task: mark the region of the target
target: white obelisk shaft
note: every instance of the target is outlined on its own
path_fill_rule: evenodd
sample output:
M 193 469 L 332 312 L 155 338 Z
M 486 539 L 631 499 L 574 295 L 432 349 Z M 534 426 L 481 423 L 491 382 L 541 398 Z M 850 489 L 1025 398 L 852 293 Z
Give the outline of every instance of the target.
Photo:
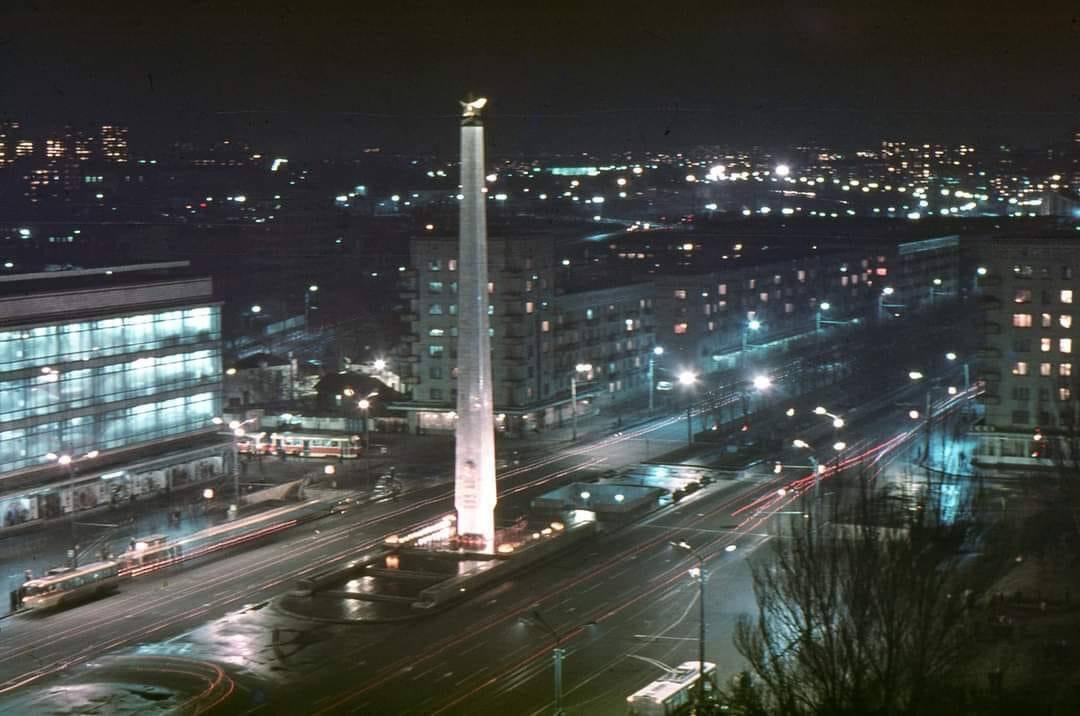
M 455 502 L 458 534 L 483 541 L 482 551 L 494 551 L 494 508 L 497 500 L 495 467 L 493 405 L 489 335 L 486 215 L 484 185 L 484 133 L 478 110 L 470 112 L 467 104 L 461 127 L 461 194 L 459 228 L 457 421 L 455 455 Z

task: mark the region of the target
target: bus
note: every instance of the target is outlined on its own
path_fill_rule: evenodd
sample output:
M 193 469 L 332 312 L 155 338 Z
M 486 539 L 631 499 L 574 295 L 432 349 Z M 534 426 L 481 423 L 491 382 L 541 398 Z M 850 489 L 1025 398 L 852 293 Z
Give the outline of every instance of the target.
M 323 457 L 347 459 L 359 457 L 361 450 L 359 436 L 310 431 L 302 433 L 291 432 L 273 433 L 257 433 L 246 436 L 238 442 L 238 452 L 245 454 L 284 455 L 304 457 Z
M 120 564 L 115 561 L 105 561 L 89 564 L 78 568 L 55 570 L 48 576 L 26 582 L 21 588 L 22 602 L 26 608 L 36 610 L 45 610 L 86 600 L 111 592 L 118 588 L 120 580 Z
M 673 716 L 688 713 L 690 705 L 696 697 L 698 684 L 699 662 L 683 662 L 672 671 L 627 697 L 631 716 Z M 716 668 L 715 663 L 705 662 L 706 690 L 710 690 L 715 678 Z

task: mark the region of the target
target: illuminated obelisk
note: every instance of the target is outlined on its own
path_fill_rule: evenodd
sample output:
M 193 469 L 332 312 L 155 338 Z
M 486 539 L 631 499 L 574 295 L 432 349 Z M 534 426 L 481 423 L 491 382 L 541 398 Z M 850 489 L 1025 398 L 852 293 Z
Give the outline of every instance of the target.
M 457 513 L 457 532 L 471 548 L 489 552 L 494 551 L 494 508 L 497 501 L 494 444 L 493 400 L 489 334 L 486 215 L 484 185 L 485 170 L 483 125 L 480 113 L 487 101 L 483 98 L 462 102 L 461 135 L 461 195 L 459 221 L 458 301 L 457 414 L 455 457 L 455 505 Z

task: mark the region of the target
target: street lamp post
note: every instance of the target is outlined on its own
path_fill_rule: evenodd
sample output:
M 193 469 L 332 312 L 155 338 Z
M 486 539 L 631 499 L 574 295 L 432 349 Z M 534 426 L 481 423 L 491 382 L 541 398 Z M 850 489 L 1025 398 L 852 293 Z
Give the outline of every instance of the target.
M 705 650 L 706 628 L 705 591 L 706 574 L 704 557 L 690 545 L 684 541 L 669 543 L 675 547 L 689 554 L 698 562 L 697 573 L 699 588 L 699 649 L 698 704 L 703 706 L 706 702 L 705 695 Z
M 696 375 L 691 371 L 687 370 L 679 374 L 679 383 L 686 389 L 687 401 L 687 441 L 688 447 L 692 447 L 693 443 L 692 418 L 692 396 L 691 391 L 696 379 Z
M 543 617 L 539 610 L 533 610 L 532 617 L 534 621 L 552 636 L 554 644 L 553 650 L 554 690 L 554 716 L 565 716 L 562 707 L 562 664 L 565 657 L 565 651 L 561 646 L 561 636 Z
M 230 512 L 238 512 L 241 500 L 240 483 L 240 473 L 238 443 L 239 439 L 245 437 L 246 431 L 243 426 L 256 422 L 257 418 L 250 418 L 243 421 L 233 420 L 228 422 L 228 426 L 233 436 L 232 447 L 233 451 L 232 472 L 235 504 L 230 507 Z M 226 421 L 221 417 L 215 417 L 210 421 L 217 425 L 222 425 Z M 252 450 L 255 454 L 259 454 L 259 446 L 253 443 Z
M 822 312 L 829 310 L 831 306 L 829 302 L 821 302 L 818 306 L 815 315 L 815 332 L 820 332 L 822 329 Z
M 572 435 L 572 441 L 576 443 L 577 439 L 577 374 L 580 373 L 584 374 L 592 371 L 592 364 L 580 363 L 575 366 L 575 370 L 571 375 L 571 401 Z
M 890 303 L 886 301 L 887 297 L 892 296 L 895 292 L 892 287 L 884 287 L 878 297 L 878 317 L 879 321 L 884 320 L 885 316 L 885 308 L 906 308 L 905 304 Z
M 78 460 L 84 460 L 96 458 L 100 454 L 98 450 L 94 449 L 89 451 L 79 458 L 74 458 L 69 454 L 63 454 L 49 453 L 45 456 L 48 460 L 53 461 L 65 468 L 69 485 L 73 479 L 75 467 L 74 463 Z M 78 547 L 76 535 L 76 527 L 78 523 L 73 519 L 71 525 L 71 530 L 72 548 L 71 552 L 72 568 L 78 568 Z
M 813 472 L 814 480 L 813 486 L 815 499 L 820 499 L 820 478 L 821 470 L 816 456 L 810 453 L 808 457 Z M 801 449 L 812 450 L 812 447 L 805 441 L 801 439 L 795 439 L 792 443 L 793 446 Z
M 371 471 L 370 446 L 369 421 L 369 412 L 371 405 L 371 398 L 378 396 L 378 391 L 373 391 L 358 401 L 358 405 L 361 411 L 363 426 L 363 449 L 366 477 L 366 481 L 370 490 L 372 488 Z
M 312 301 L 315 295 L 319 290 L 319 286 L 316 284 L 311 284 L 306 288 L 304 295 L 305 321 L 305 327 L 310 328 L 310 313 L 312 309 Z
M 648 370 L 649 392 L 649 402 L 648 407 L 650 416 L 654 411 L 655 375 L 655 359 L 662 355 L 664 351 L 663 347 L 655 345 L 649 357 Z
M 762 326 L 761 322 L 755 319 L 754 319 L 747 322 L 746 326 L 742 333 L 742 338 L 740 356 L 744 367 L 748 359 L 746 352 L 751 345 L 748 340 L 750 332 L 759 330 Z

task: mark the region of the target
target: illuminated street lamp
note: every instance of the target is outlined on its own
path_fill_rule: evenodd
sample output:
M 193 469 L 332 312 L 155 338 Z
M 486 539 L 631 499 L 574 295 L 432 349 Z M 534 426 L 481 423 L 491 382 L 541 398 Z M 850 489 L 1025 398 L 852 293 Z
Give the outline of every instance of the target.
M 902 309 L 907 307 L 904 304 L 892 303 L 888 302 L 888 297 L 892 296 L 895 292 L 893 287 L 886 286 L 882 290 L 878 297 L 878 319 L 883 320 L 886 315 L 885 309 Z
M 820 332 L 822 328 L 822 316 L 823 312 L 829 311 L 831 307 L 831 303 L 824 301 L 819 304 L 815 313 L 815 331 Z
M 835 429 L 840 429 L 846 424 L 843 418 L 835 414 L 828 412 L 824 406 L 816 406 L 812 412 L 816 415 L 825 416 L 832 419 L 832 424 Z
M 232 443 L 233 451 L 233 475 L 235 504 L 229 506 L 229 511 L 234 513 L 239 509 L 241 495 L 239 478 L 240 476 L 238 440 L 246 436 L 245 426 L 256 422 L 257 418 L 250 418 L 243 421 L 235 420 L 228 421 L 227 426 L 234 439 Z M 221 426 L 227 424 L 222 416 L 215 416 L 210 419 L 213 424 Z M 258 445 L 253 444 L 252 449 L 257 455 L 259 449 Z
M 565 712 L 562 707 L 562 666 L 566 653 L 561 645 L 568 632 L 571 636 L 585 627 L 596 626 L 596 621 L 590 621 L 582 624 L 561 634 L 549 623 L 545 620 L 539 610 L 534 610 L 530 619 L 520 619 L 525 624 L 543 629 L 552 637 L 554 645 L 553 652 L 554 700 L 554 716 L 564 716 Z
M 687 399 L 687 429 L 688 447 L 692 447 L 693 442 L 692 421 L 692 415 L 691 411 L 692 405 L 692 399 L 691 390 L 696 381 L 697 377 L 695 373 L 689 370 L 683 370 L 678 377 L 679 383 L 686 389 Z
M 688 543 L 684 541 L 676 542 L 671 541 L 670 545 L 689 554 L 697 561 L 696 575 L 699 587 L 699 647 L 698 702 L 700 707 L 704 709 L 705 699 L 705 653 L 706 631 L 705 596 L 705 585 L 707 577 L 704 556 Z M 731 552 L 734 545 L 728 545 L 727 551 Z M 695 570 L 691 570 L 692 576 Z
M 754 388 L 760 391 L 764 391 L 771 387 L 772 383 L 771 379 L 767 376 L 763 375 L 755 375 L 752 380 L 752 384 Z
M 740 355 L 742 358 L 744 366 L 747 359 L 746 353 L 748 348 L 753 346 L 749 341 L 749 336 L 750 332 L 756 332 L 762 328 L 762 323 L 756 319 L 750 319 L 747 323 L 741 337 L 742 339 L 741 351 Z
M 650 416 L 653 412 L 654 408 L 655 380 L 655 360 L 664 354 L 664 350 L 662 346 L 656 345 L 652 350 L 649 357 L 648 370 L 649 392 L 649 410 Z
M 69 454 L 64 453 L 60 454 L 50 452 L 45 455 L 47 460 L 55 462 L 66 469 L 68 482 L 72 482 L 76 462 L 96 458 L 100 453 L 95 449 L 89 451 L 80 457 L 74 458 Z M 76 528 L 80 525 L 88 526 L 109 527 L 114 528 L 118 526 L 93 523 L 78 523 L 72 519 L 71 526 L 71 542 L 72 546 L 69 551 L 71 558 L 71 568 L 78 568 L 78 544 Z
M 575 370 L 571 374 L 570 383 L 571 387 L 572 429 L 572 441 L 576 443 L 577 437 L 577 375 L 591 373 L 592 369 L 592 364 L 580 363 L 575 366 Z
M 318 284 L 310 284 L 304 294 L 305 323 L 305 327 L 309 325 L 310 319 L 310 312 L 313 310 L 317 310 L 318 306 L 313 306 L 313 301 L 319 289 Z

